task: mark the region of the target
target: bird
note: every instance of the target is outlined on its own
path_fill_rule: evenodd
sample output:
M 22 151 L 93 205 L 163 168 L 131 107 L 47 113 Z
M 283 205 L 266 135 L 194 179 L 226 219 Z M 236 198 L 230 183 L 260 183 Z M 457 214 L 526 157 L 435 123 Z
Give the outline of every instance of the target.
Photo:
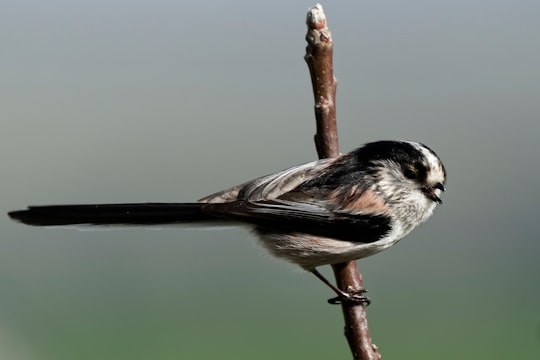
M 240 184 L 190 203 L 134 203 L 32 206 L 7 213 L 11 218 L 24 224 L 38 226 L 55 226 L 85 224 L 104 226 L 117 224 L 132 225 L 148 225 L 205 222 L 211 225 L 225 222 L 246 224 L 251 227 L 263 246 L 274 256 L 287 260 L 314 274 L 338 295 L 328 302 L 339 303 L 347 302 L 366 305 L 371 302 L 364 294 L 366 290 L 347 291 L 340 289 L 329 281 L 316 269 L 321 266 L 341 263 L 368 257 L 394 245 L 432 215 L 436 206 L 442 204 L 441 195 L 446 185 L 446 170 L 439 156 L 423 143 L 401 140 L 382 140 L 369 143 L 337 157 L 323 159 L 296 166 Z

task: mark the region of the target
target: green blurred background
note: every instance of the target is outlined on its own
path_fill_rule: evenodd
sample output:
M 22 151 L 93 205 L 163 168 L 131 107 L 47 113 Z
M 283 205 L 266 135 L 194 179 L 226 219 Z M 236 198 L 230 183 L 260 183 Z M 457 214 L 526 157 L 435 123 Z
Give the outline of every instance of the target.
M 4 2 L 0 14 L 0 109 L 1 213 L 31 204 L 108 202 L 189 201 L 251 178 L 314 159 L 312 93 L 304 58 L 305 12 L 315 2 L 193 1 L 28 1 Z M 324 5 L 335 40 L 335 71 L 338 78 L 338 119 L 343 152 L 375 139 L 411 139 L 427 143 L 439 153 L 449 170 L 448 191 L 432 219 L 391 250 L 358 263 L 373 302 L 367 311 L 371 332 L 385 359 L 540 359 L 540 240 L 538 235 L 540 102 L 540 2 L 527 0 L 385 1 L 337 1 Z M 342 331 L 341 309 L 325 304 L 331 293 L 316 278 L 263 253 L 247 229 L 122 229 L 107 231 L 31 228 L 13 222 L 0 216 L 0 360 L 112 359 L 349 359 L 350 355 Z

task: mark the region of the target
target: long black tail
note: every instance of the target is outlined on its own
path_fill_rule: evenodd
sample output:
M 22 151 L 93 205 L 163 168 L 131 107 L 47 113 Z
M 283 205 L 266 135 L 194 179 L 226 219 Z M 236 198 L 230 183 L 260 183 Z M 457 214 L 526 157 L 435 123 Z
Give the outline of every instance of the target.
M 206 221 L 217 219 L 202 212 L 202 203 L 140 203 L 138 204 L 106 204 L 84 205 L 65 205 L 31 206 L 24 210 L 14 211 L 7 213 L 11 218 L 28 225 L 41 226 L 83 224 L 105 225 L 116 224 L 138 224 L 143 225 Z

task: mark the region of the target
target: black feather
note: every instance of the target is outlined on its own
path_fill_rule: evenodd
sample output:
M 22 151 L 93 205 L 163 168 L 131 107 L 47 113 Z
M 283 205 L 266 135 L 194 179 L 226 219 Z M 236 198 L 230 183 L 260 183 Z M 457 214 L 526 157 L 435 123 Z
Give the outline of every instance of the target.
M 270 228 L 272 232 L 295 233 L 302 233 L 331 238 L 338 240 L 362 243 L 370 243 L 380 240 L 391 230 L 391 220 L 388 216 L 381 214 L 350 214 L 343 212 L 336 212 L 310 205 L 310 209 L 305 209 L 292 203 L 288 207 L 287 202 L 273 201 L 260 201 L 256 202 L 242 201 L 235 201 L 228 203 L 208 204 L 204 205 L 204 211 L 222 217 L 257 225 L 259 229 Z
M 216 218 L 206 214 L 202 210 L 202 204 L 198 203 L 141 203 L 139 204 L 110 204 L 31 206 L 24 210 L 14 211 L 7 213 L 11 218 L 28 225 L 41 226 L 83 224 L 105 225 L 114 224 L 162 224 L 184 222 L 209 221 Z

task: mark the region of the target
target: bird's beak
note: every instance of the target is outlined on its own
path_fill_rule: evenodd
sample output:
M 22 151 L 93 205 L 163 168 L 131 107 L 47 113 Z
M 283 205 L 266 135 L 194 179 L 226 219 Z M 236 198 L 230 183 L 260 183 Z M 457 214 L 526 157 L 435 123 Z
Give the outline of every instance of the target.
M 436 192 L 437 189 L 443 192 L 445 191 L 445 187 L 444 184 L 440 183 L 437 183 L 432 186 L 426 186 L 422 188 L 422 190 L 427 197 L 431 200 L 439 204 L 442 204 L 442 201 Z

